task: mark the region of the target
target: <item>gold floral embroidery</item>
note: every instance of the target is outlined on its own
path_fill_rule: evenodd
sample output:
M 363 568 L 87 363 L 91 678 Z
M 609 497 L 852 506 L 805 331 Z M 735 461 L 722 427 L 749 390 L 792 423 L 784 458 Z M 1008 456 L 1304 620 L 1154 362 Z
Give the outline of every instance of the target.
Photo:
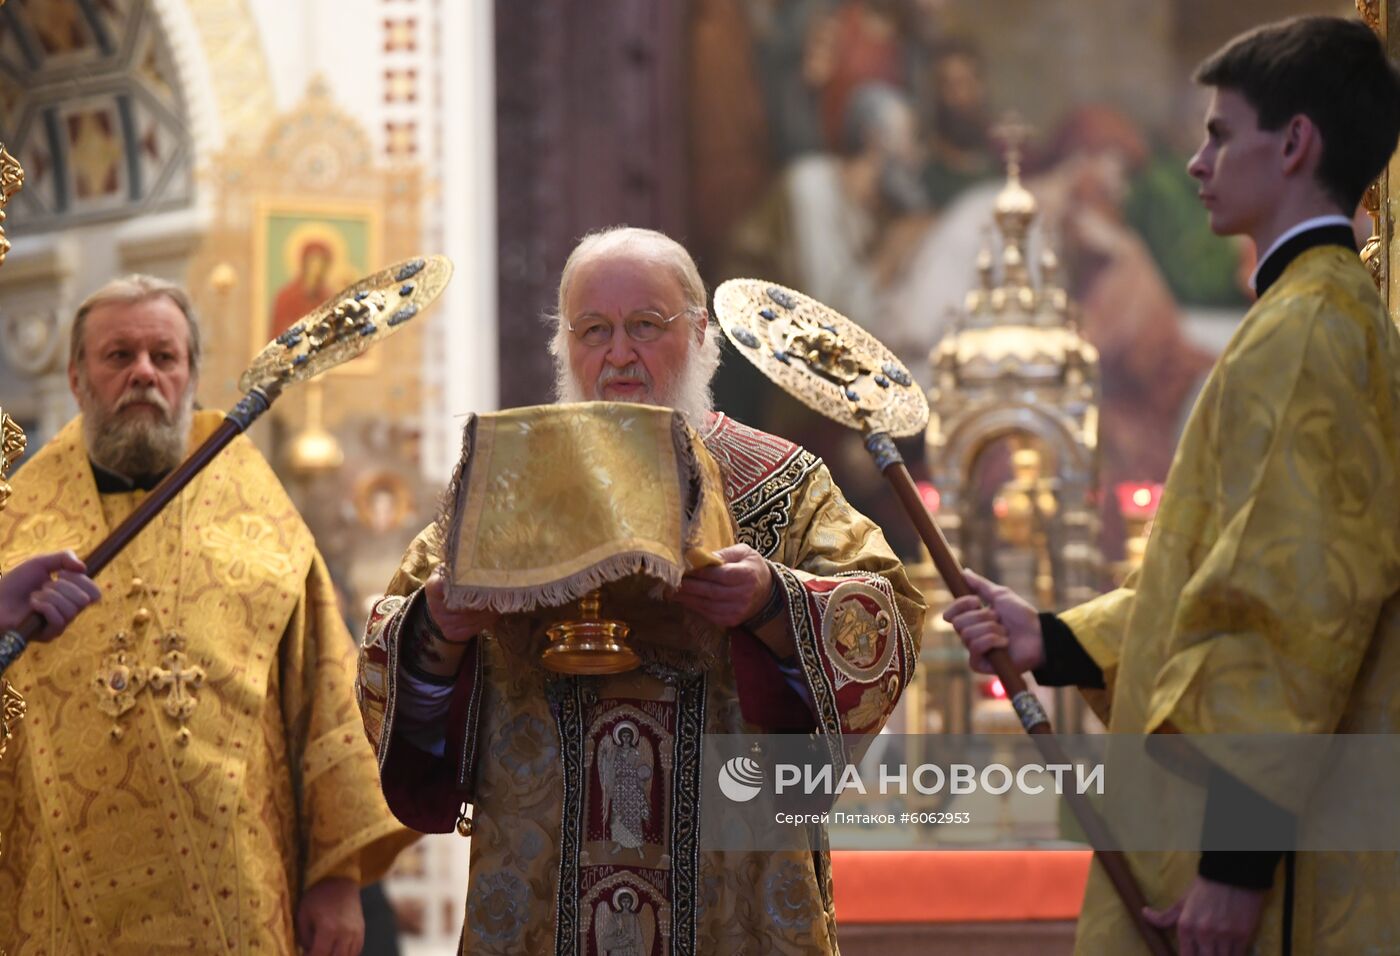
M 899 690 L 899 679 L 897 675 L 891 675 L 883 686 L 878 685 L 867 688 L 863 693 L 857 705 L 846 713 L 844 723 L 848 731 L 857 733 L 877 728 L 892 707 Z
M 26 701 L 13 687 L 8 681 L 0 681 L 0 757 L 4 756 L 9 741 L 14 734 L 16 725 L 25 715 L 27 708 Z
M 469 428 L 471 436 L 463 461 L 448 544 L 449 604 L 484 603 L 506 612 L 562 604 L 598 586 L 640 572 L 676 586 L 686 568 L 686 549 L 693 546 L 712 551 L 733 542 L 733 526 L 719 490 L 722 483 L 719 468 L 676 412 L 604 402 L 512 410 L 479 416 Z M 694 484 L 711 491 L 693 502 Z
M 30 516 L 20 521 L 14 534 L 12 552 L 19 553 L 45 552 L 79 548 L 84 542 L 84 537 L 73 522 L 54 511 L 45 511 Z
M 0 910 L 0 939 L 63 939 L 62 951 L 109 952 L 117 938 L 131 951 L 203 951 L 232 938 L 234 948 L 282 951 L 295 893 L 354 861 L 365 878 L 376 878 L 410 837 L 386 810 L 369 745 L 348 727 L 353 676 L 346 635 L 333 613 L 330 582 L 306 529 L 270 469 L 247 440 L 239 437 L 204 472 L 189 499 L 184 541 L 174 520 L 155 523 L 99 579 L 105 598 L 81 614 L 64 637 L 25 654 L 11 675 L 31 699 L 30 713 L 0 768 L 0 787 L 10 805 L 25 808 L 0 860 L 0 879 L 9 897 Z M 75 479 L 86 465 L 77 420 L 31 460 L 7 512 L 0 516 L 0 567 L 10 566 L 35 549 L 14 539 L 18 524 L 36 514 L 54 510 L 92 542 L 137 506 L 138 495 L 97 496 L 90 483 Z M 147 683 L 123 719 L 128 733 L 116 744 L 107 736 L 112 719 L 98 707 L 92 684 L 116 631 L 131 632 L 130 663 L 175 672 L 158 638 L 174 629 L 189 638 L 183 653 L 207 672 L 188 725 L 195 738 L 184 748 L 174 742 L 179 726 L 166 709 L 187 702 Z M 242 551 L 245 584 L 229 588 L 201 540 L 207 528 L 219 528 L 216 542 L 267 546 L 280 538 L 290 563 L 272 562 L 280 577 Z M 308 785 L 296 786 L 305 744 L 340 730 L 341 760 Z M 197 412 L 190 442 L 196 445 L 219 425 L 220 414 Z M 122 594 L 136 569 L 144 568 L 154 596 Z M 249 527 L 235 517 L 253 511 L 269 524 Z
M 260 515 L 239 514 L 232 521 L 205 528 L 201 534 L 201 541 L 212 557 L 211 564 L 230 586 L 241 586 L 253 578 L 254 566 L 272 577 L 284 577 L 292 574 L 295 570 L 274 526 Z

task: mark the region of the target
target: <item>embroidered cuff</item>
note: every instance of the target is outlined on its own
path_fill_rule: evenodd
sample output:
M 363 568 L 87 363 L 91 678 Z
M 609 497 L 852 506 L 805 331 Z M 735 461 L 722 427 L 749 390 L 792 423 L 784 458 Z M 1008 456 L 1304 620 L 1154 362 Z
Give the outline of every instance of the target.
M 17 661 L 25 649 L 27 643 L 16 630 L 5 630 L 0 636 L 0 674 L 4 673 L 10 665 Z

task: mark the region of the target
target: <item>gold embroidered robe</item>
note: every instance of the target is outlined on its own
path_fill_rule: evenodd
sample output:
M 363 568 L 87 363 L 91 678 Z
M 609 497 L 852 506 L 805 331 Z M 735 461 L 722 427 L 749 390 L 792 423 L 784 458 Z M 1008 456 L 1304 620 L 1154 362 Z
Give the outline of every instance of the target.
M 727 654 L 696 675 L 654 661 L 635 672 L 603 678 L 552 677 L 513 658 L 489 632 L 473 641 L 455 686 L 443 758 L 431 757 L 398 734 L 398 648 L 404 622 L 421 599 L 421 587 L 444 553 L 433 527 L 417 538 L 369 622 L 361 655 L 359 690 L 367 733 L 380 754 L 382 782 L 391 806 L 405 823 L 428 832 L 451 831 L 463 801 L 473 804 L 474 833 L 462 953 L 630 953 L 639 956 L 755 952 L 792 955 L 836 952 L 835 922 L 824 837 L 815 835 L 809 852 L 706 853 L 699 848 L 702 734 L 817 730 L 838 740 L 879 732 L 914 671 L 924 607 L 878 528 L 848 505 L 819 460 L 794 444 L 720 416 L 703 438 L 725 473 L 725 497 L 743 540 L 775 563 L 787 596 L 790 623 L 812 708 L 788 684 L 769 653 L 745 630 L 730 631 Z
M 6 840 L 0 867 L 0 946 L 14 956 L 27 954 L 294 953 L 293 914 L 303 889 L 331 875 L 376 880 L 413 836 L 396 823 L 383 801 L 353 703 L 353 651 L 315 542 L 265 461 L 246 438 L 238 438 L 98 577 L 105 595 L 52 643 L 32 645 L 7 675 L 29 701 L 29 712 L 0 767 L 0 828 Z M 24 466 L 9 507 L 0 517 L 0 568 L 34 553 L 67 547 L 86 554 L 146 493 L 98 495 L 77 419 Z M 126 660 L 132 708 L 119 718 L 122 735 L 114 740 L 96 680 L 110 686 L 114 634 L 131 634 Z M 178 687 L 140 680 L 141 668 L 204 671 L 187 723 L 189 743 L 179 744 L 180 722 L 165 711 Z M 159 641 L 171 629 L 186 636 L 185 662 L 167 660 Z M 223 416 L 203 411 L 194 418 L 192 448 L 215 428 Z M 150 594 L 132 593 L 133 577 L 142 579 Z M 151 615 L 144 627 L 133 620 L 142 607 Z
M 1392 733 L 1400 729 L 1400 499 L 1394 488 L 1400 469 L 1400 340 L 1355 252 L 1325 245 L 1301 253 L 1251 309 L 1204 386 L 1173 463 L 1139 576 L 1126 587 L 1060 615 L 1104 671 L 1108 690 L 1086 695 L 1117 733 L 1252 734 Z M 1400 952 L 1400 885 L 1396 882 L 1397 853 L 1297 853 L 1292 954 Z M 1145 952 L 1101 869 L 1093 868 L 1078 932 L 1077 952 L 1087 954 Z M 1131 854 L 1129 859 L 1151 905 L 1165 908 L 1181 897 L 1195 876 L 1199 853 Z M 1256 767 L 1241 753 L 1227 770 L 1294 815 L 1305 808 L 1315 766 Z M 1280 953 L 1286 874 L 1280 865 L 1253 952 Z

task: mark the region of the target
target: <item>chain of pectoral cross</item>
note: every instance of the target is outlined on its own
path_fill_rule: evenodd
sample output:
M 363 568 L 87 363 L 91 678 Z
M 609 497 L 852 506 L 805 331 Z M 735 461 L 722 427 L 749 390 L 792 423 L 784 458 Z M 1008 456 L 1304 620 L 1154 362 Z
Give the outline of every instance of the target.
M 126 601 L 137 605 L 130 619 L 130 627 L 119 630 L 112 638 L 112 648 L 104 659 L 94 682 L 101 710 L 112 718 L 111 736 L 113 740 L 122 739 L 125 730 L 120 719 L 136 705 L 139 694 L 147 688 L 154 695 L 162 695 L 161 705 L 166 714 L 177 723 L 176 743 L 184 747 L 192 737 L 186 723 L 199 703 L 195 693 L 203 683 L 205 672 L 189 660 L 187 639 L 176 627 L 162 628 L 165 622 L 156 618 L 156 594 L 165 588 L 153 586 L 141 574 L 135 558 L 128 552 L 127 558 L 135 571 L 125 595 Z M 180 606 L 185 524 L 185 502 L 182 496 L 179 512 L 179 530 L 168 612 L 178 621 Z M 157 665 L 140 664 L 136 645 L 144 636 L 164 630 L 159 640 L 160 658 Z

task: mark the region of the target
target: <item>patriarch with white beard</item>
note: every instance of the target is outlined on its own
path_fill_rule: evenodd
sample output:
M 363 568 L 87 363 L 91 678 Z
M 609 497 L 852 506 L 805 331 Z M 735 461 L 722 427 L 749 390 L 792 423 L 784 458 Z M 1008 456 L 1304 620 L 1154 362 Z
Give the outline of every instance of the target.
M 696 428 L 704 428 L 714 410 L 711 383 L 720 362 L 719 332 L 708 320 L 705 288 L 693 259 L 679 243 L 659 232 L 631 227 L 618 227 L 589 234 L 577 245 L 564 266 L 559 288 L 555 333 L 549 347 L 555 363 L 555 390 L 558 401 L 622 400 L 675 408 Z M 654 340 L 637 342 L 626 330 L 639 327 L 635 319 L 646 316 L 661 323 L 662 333 Z M 609 324 L 606 340 L 592 347 L 580 338 L 583 321 Z M 601 315 L 597 302 L 617 302 L 611 316 Z
M 487 600 L 447 603 L 446 543 L 437 522 L 418 535 L 371 613 L 362 646 L 360 704 L 367 732 L 380 753 L 384 794 L 400 817 L 421 831 L 446 832 L 462 825 L 469 800 L 473 833 L 462 952 L 550 952 L 562 938 L 607 949 L 605 920 L 622 914 L 644 926 L 667 926 L 670 952 L 836 953 L 824 835 L 804 832 L 790 851 L 709 853 L 677 824 L 701 799 L 700 784 L 681 765 L 644 755 L 685 754 L 703 735 L 748 732 L 819 732 L 827 739 L 878 733 L 913 673 L 924 604 L 877 528 L 847 504 L 820 460 L 799 446 L 713 411 L 709 385 L 719 360 L 718 337 L 695 264 L 679 244 L 656 232 L 621 227 L 584 237 L 562 271 L 551 347 L 560 401 L 636 402 L 676 409 L 684 415 L 723 470 L 722 490 L 740 542 L 715 550 L 716 564 L 689 570 L 665 597 L 688 612 L 676 655 L 658 652 L 648 636 L 636 643 L 644 664 L 632 672 L 580 678 L 553 674 L 504 650 L 511 628 L 534 628 L 533 638 L 544 638 L 542 617 L 521 614 L 502 624 Z M 522 505 L 499 528 L 528 542 L 568 507 L 556 497 L 526 507 Z M 648 774 L 645 787 L 625 787 L 598 762 L 620 744 Z M 881 649 L 855 671 L 830 635 L 837 621 Z M 688 656 L 679 646 L 703 630 L 719 637 L 721 652 Z M 527 773 L 496 741 L 535 740 Z M 610 595 L 607 613 L 629 620 L 632 600 Z M 557 467 L 544 440 L 532 445 L 542 468 Z M 494 916 L 506 897 L 515 909 L 508 926 Z M 636 827 L 616 828 L 621 803 Z M 607 495 L 589 496 L 590 507 L 607 508 Z M 594 556 L 617 557 L 615 549 L 602 543 Z M 589 917 L 603 930 L 573 930 Z M 643 490 L 613 486 L 619 496 Z

